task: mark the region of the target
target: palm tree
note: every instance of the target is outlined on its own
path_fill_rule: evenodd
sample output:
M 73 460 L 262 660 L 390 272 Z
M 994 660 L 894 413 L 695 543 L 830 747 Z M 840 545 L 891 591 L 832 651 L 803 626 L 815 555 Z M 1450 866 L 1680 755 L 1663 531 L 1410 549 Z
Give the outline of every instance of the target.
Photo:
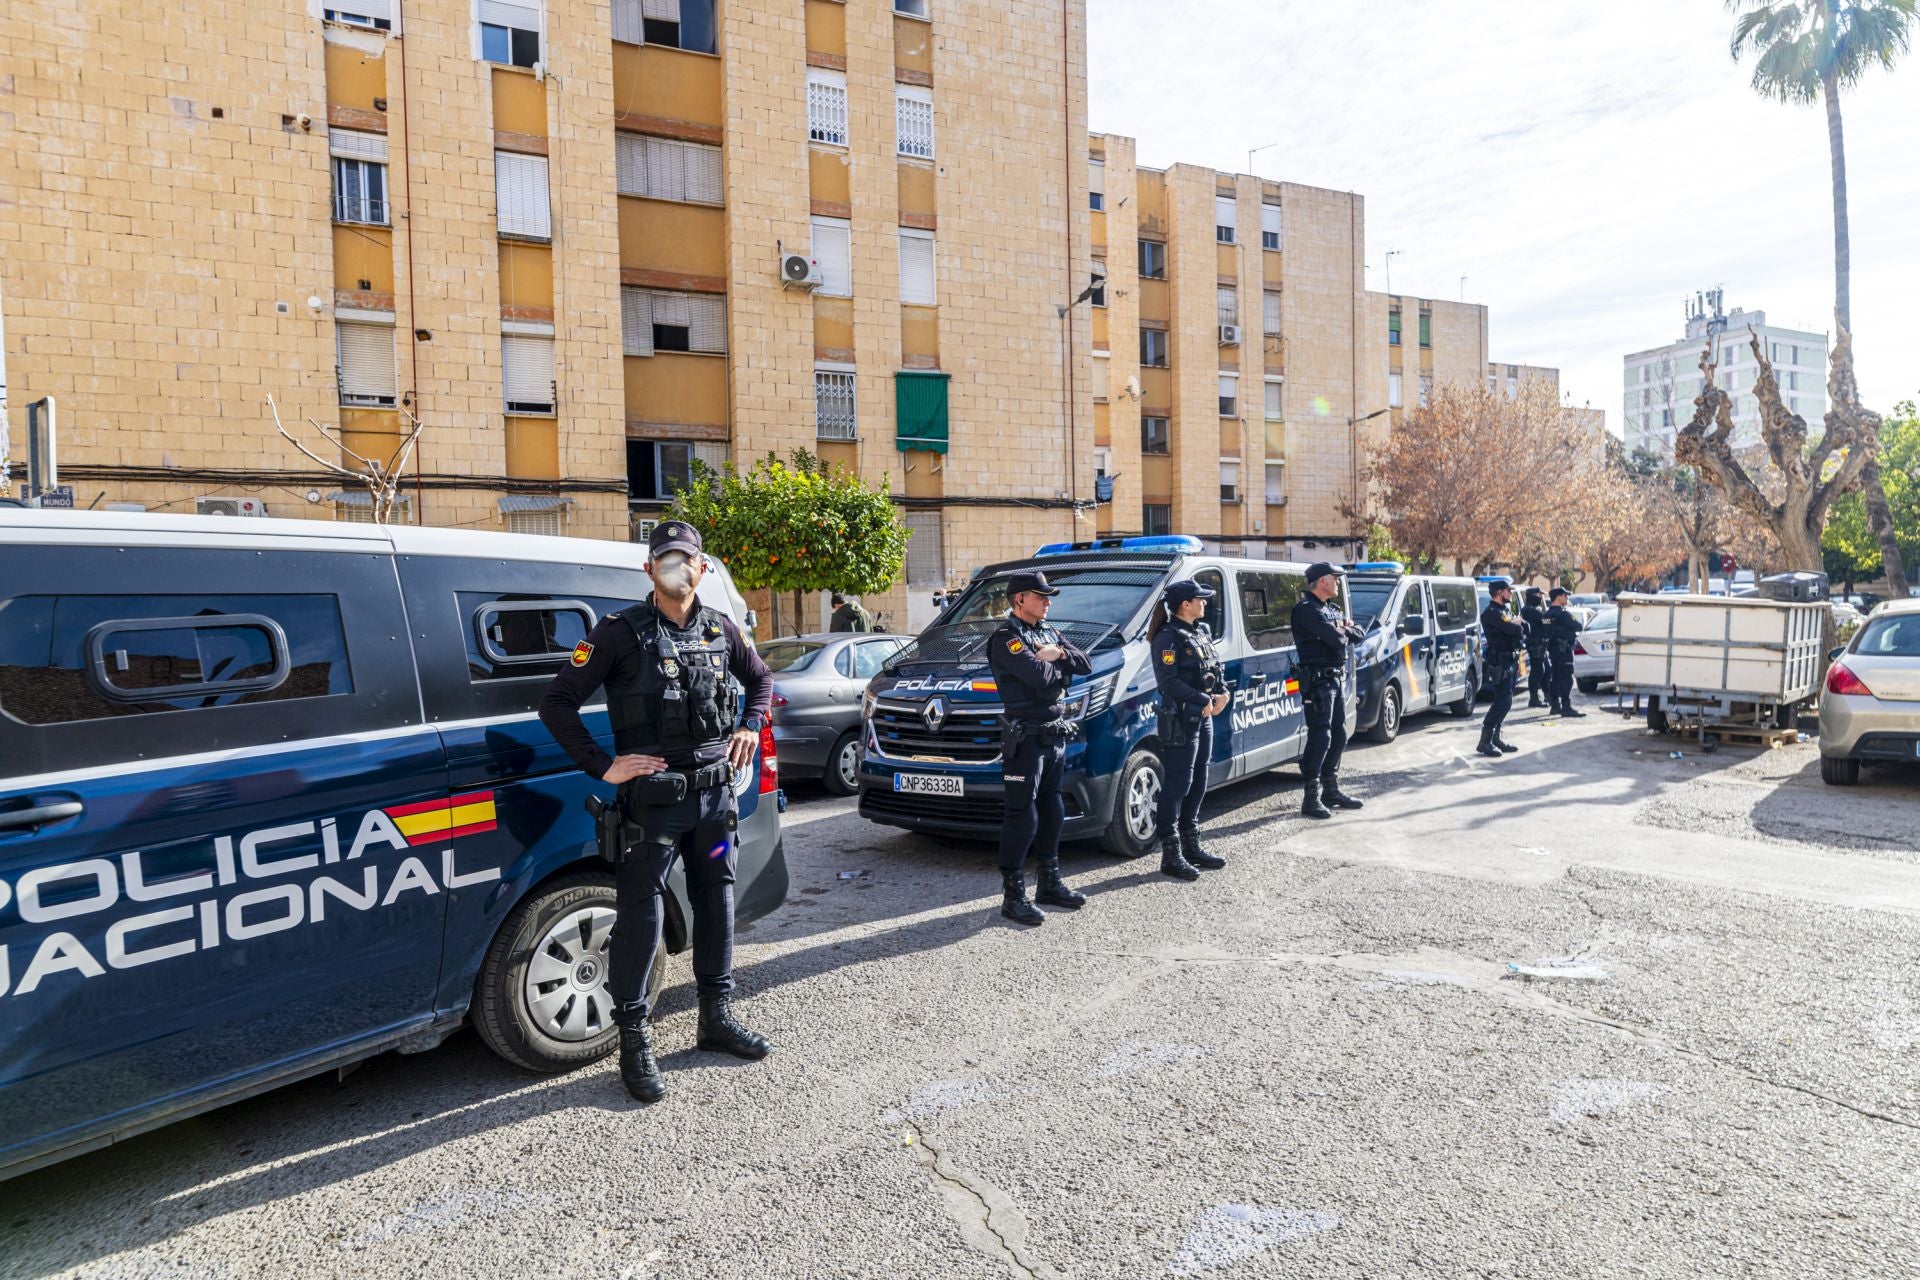
M 1874 65 L 1889 69 L 1906 50 L 1920 0 L 1727 0 L 1728 11 L 1738 15 L 1729 49 L 1736 62 L 1749 53 L 1756 55 L 1752 85 L 1760 95 L 1790 104 L 1823 103 L 1827 117 L 1833 193 L 1837 327 L 1850 337 L 1850 256 L 1845 165 L 1840 95 Z M 1859 478 L 1870 525 L 1881 545 L 1887 578 L 1894 597 L 1905 598 L 1908 588 L 1876 459 L 1868 461 Z

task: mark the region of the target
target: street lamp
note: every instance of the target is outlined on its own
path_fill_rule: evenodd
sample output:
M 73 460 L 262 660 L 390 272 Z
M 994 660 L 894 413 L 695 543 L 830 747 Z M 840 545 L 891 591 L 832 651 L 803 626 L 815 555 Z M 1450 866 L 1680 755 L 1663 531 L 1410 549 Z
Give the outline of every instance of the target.
M 1250 176 L 1254 176 L 1253 165 L 1253 156 L 1259 152 L 1282 145 L 1279 141 L 1249 149 L 1248 154 L 1248 166 L 1247 171 Z

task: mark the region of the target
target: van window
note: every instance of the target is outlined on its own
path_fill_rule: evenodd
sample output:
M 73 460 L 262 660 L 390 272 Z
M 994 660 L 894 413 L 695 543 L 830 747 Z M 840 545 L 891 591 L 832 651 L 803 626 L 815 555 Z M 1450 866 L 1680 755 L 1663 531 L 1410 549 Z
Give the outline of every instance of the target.
M 475 612 L 474 624 L 482 655 L 495 669 L 530 663 L 552 664 L 570 656 L 576 646 L 585 639 L 597 620 L 595 609 L 579 600 L 503 599 L 483 603 Z
M 1426 591 L 1422 583 L 1416 581 L 1409 583 L 1400 611 L 1402 620 L 1414 617 L 1426 618 L 1428 614 L 1426 599 Z
M 1438 631 L 1456 631 L 1469 627 L 1477 615 L 1475 608 L 1477 602 L 1475 589 L 1464 584 L 1432 583 Z
M 1218 569 L 1208 568 L 1195 573 L 1192 577 L 1200 584 L 1215 593 L 1207 602 L 1202 618 L 1214 641 L 1227 639 L 1226 591 L 1223 572 Z
M 90 684 L 103 696 L 118 702 L 146 702 L 162 696 L 172 699 L 192 697 L 209 699 L 209 705 L 241 693 L 270 691 L 284 683 L 289 669 L 285 639 L 276 623 L 261 615 L 217 615 L 212 618 L 189 617 L 103 623 L 88 633 L 84 643 Z
M 1155 570 L 1086 566 L 1047 570 L 1050 584 L 1060 589 L 1051 606 L 1048 621 L 1056 627 L 1067 620 L 1106 626 L 1120 625 L 1135 613 L 1159 585 L 1162 574 Z M 1009 577 L 997 577 L 973 582 L 957 607 L 952 608 L 944 620 L 945 625 L 990 621 L 997 624 L 1009 608 L 1006 592 Z
M 1249 647 L 1258 652 L 1290 647 L 1294 642 L 1290 613 L 1305 591 L 1304 574 L 1293 572 L 1241 570 L 1236 570 Z

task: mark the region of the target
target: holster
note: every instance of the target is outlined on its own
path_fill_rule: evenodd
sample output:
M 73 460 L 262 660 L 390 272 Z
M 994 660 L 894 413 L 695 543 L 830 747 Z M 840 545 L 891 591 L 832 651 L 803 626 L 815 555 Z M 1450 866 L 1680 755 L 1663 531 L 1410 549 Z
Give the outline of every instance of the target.
M 1009 716 L 1002 719 L 1002 757 L 1009 760 L 1017 753 L 1029 732 L 1029 728 L 1024 722 Z
M 618 867 L 627 856 L 626 825 L 620 804 L 616 801 L 611 802 L 601 796 L 589 794 L 585 799 L 585 807 L 595 822 L 596 840 L 600 856 L 610 864 Z
M 1183 746 L 1190 742 L 1197 727 L 1197 718 L 1190 719 L 1184 708 L 1177 707 L 1169 711 L 1163 707 L 1158 713 L 1158 730 L 1161 740 L 1169 747 Z

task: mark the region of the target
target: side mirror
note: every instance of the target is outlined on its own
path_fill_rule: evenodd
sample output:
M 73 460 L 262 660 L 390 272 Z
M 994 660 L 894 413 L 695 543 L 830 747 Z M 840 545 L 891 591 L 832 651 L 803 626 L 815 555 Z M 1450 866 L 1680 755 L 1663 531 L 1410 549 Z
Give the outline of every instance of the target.
M 1827 657 L 1829 663 L 1836 661 L 1844 654 L 1846 650 L 1844 645 L 1837 646 L 1828 652 Z
M 1420 616 L 1410 616 L 1401 621 L 1400 630 L 1403 635 L 1416 636 L 1425 634 L 1425 618 Z
M 749 608 L 744 615 L 744 625 L 746 630 L 750 632 L 757 630 L 758 622 L 757 611 L 753 609 Z

